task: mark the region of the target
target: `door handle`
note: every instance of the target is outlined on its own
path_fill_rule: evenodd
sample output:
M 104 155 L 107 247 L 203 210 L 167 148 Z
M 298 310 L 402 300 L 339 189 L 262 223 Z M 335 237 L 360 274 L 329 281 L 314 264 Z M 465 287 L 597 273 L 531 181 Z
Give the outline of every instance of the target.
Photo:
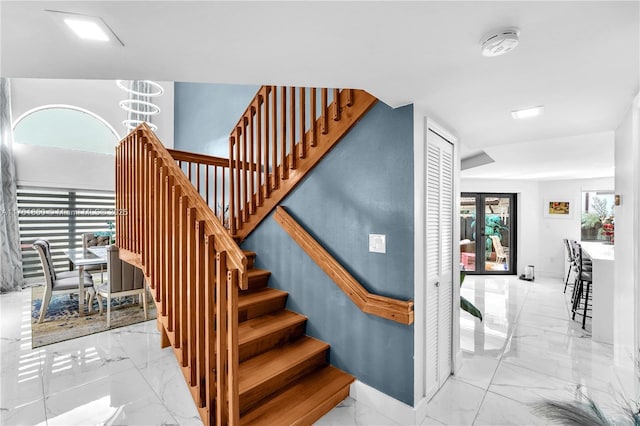
M 435 287 L 439 287 L 440 283 L 438 280 L 436 283 L 435 281 Z

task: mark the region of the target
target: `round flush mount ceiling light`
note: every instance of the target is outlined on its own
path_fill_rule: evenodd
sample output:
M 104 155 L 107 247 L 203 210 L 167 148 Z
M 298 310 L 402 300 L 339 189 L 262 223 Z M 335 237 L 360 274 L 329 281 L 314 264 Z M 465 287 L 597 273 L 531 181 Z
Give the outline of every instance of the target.
M 482 38 L 481 43 L 483 56 L 490 57 L 500 56 L 513 50 L 519 45 L 519 29 L 511 27 L 490 32 Z

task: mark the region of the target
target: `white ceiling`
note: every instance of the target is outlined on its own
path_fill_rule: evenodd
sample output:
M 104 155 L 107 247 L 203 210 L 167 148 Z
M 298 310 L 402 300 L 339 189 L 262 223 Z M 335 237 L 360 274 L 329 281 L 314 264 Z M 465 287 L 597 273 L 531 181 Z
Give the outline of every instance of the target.
M 488 147 L 485 151 L 496 162 L 462 171 L 462 177 L 467 178 L 523 180 L 532 180 L 541 181 L 571 179 L 580 179 L 610 177 L 614 176 L 614 132 L 604 132 L 595 134 L 574 136 Z
M 275 84 L 364 88 L 392 106 L 414 103 L 423 105 L 442 123 L 459 136 L 468 151 L 533 141 L 566 141 L 565 137 L 613 131 L 617 126 L 640 88 L 640 1 L 525 1 L 469 2 L 447 1 L 409 2 L 277 2 L 147 1 L 131 2 L 87 1 L 2 1 L 0 5 L 1 33 L 0 69 L 2 76 L 41 78 L 146 79 L 250 84 Z M 101 16 L 126 45 L 96 47 L 71 38 L 43 9 L 52 9 Z M 479 41 L 486 32 L 504 26 L 515 26 L 521 29 L 521 44 L 515 51 L 502 57 L 486 58 L 481 55 Z M 512 109 L 545 104 L 544 116 L 517 122 L 509 116 Z M 522 157 L 520 148 L 515 149 L 514 163 Z M 585 161 L 602 158 L 597 152 Z

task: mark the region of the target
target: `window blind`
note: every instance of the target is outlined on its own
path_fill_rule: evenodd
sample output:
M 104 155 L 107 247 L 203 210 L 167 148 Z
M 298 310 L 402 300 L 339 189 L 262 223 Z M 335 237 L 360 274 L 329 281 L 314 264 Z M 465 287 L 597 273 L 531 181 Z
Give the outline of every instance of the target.
M 62 250 L 82 247 L 82 234 L 90 232 L 109 232 L 109 222 L 115 222 L 115 194 L 110 192 L 23 187 L 18 187 L 17 195 L 20 236 L 20 241 L 22 246 L 23 276 L 26 282 L 31 281 L 44 280 L 41 263 L 37 253 L 31 246 L 36 239 L 43 238 L 48 240 L 51 245 L 52 260 L 56 271 L 69 270 L 69 261 Z

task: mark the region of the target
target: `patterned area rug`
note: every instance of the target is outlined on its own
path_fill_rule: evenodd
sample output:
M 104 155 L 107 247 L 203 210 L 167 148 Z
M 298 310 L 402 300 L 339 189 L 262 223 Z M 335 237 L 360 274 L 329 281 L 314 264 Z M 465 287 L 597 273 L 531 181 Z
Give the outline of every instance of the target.
M 99 314 L 97 297 L 93 302 L 93 314 L 87 314 L 83 317 L 79 317 L 77 295 L 63 294 L 54 294 L 50 302 L 45 319 L 41 324 L 37 322 L 39 316 L 44 286 L 32 287 L 31 321 L 32 325 L 32 348 L 43 346 L 91 334 L 108 330 L 106 318 L 106 298 L 103 299 L 103 315 Z M 145 321 L 143 308 L 139 305 L 137 296 L 128 296 L 111 299 L 111 329 L 125 326 Z M 152 298 L 149 294 L 147 298 L 149 320 L 156 318 L 156 310 Z

